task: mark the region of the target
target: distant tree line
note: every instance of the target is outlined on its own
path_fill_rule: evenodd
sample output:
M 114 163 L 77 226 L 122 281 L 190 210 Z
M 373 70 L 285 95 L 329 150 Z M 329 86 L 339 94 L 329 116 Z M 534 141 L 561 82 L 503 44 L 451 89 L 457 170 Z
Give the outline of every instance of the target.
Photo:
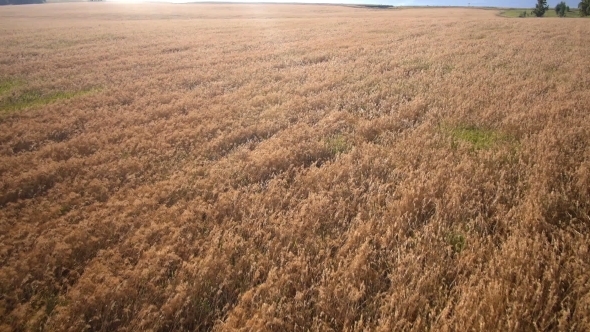
M 537 0 L 537 3 L 534 9 L 532 10 L 530 15 L 533 15 L 538 17 L 542 17 L 549 8 L 547 5 L 547 0 Z M 580 16 L 590 16 L 590 0 L 581 0 L 578 6 Z M 555 10 L 556 14 L 560 17 L 565 17 L 567 12 L 571 12 L 570 7 L 563 1 L 555 6 Z M 518 17 L 527 17 L 527 12 L 525 11 Z
M 43 0 L 0 0 L 0 5 L 10 5 L 29 4 L 33 4 L 44 3 L 47 1 Z

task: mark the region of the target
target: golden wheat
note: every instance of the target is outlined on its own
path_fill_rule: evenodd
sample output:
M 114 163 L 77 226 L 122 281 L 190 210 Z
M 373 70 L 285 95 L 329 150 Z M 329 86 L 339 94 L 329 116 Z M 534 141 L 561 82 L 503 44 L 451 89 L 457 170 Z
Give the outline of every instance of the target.
M 328 331 L 392 330 L 479 331 L 590 330 L 590 76 L 587 69 L 590 27 L 585 20 L 538 19 L 520 20 L 499 17 L 496 11 L 468 9 L 374 10 L 339 6 L 285 5 L 192 5 L 79 3 L 0 8 L 0 331 L 145 331 L 240 330 L 266 331 L 301 330 Z

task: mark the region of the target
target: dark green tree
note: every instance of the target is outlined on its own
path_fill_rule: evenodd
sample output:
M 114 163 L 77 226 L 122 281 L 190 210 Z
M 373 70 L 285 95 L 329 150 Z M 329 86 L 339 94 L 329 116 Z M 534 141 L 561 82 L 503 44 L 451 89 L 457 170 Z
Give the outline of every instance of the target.
M 534 8 L 532 12 L 535 16 L 539 17 L 542 17 L 549 8 L 547 5 L 547 1 L 545 0 L 538 0 L 535 9 Z M 590 0 L 584 0 L 586 1 L 590 1 Z
M 590 15 L 590 0 L 583 0 L 579 3 L 578 7 L 580 15 L 581 16 L 586 16 Z
M 560 17 L 565 17 L 566 15 L 567 6 L 565 2 L 563 1 L 560 2 L 560 3 L 555 6 L 555 10 L 556 14 Z

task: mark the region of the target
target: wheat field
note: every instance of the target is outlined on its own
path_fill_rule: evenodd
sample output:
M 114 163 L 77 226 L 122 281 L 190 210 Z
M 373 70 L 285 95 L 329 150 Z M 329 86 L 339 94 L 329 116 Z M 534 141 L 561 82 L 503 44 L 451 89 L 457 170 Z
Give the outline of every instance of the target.
M 589 20 L 551 18 L 522 20 L 499 17 L 498 11 L 470 9 L 376 9 L 312 5 L 209 5 L 79 3 L 1 7 L 0 17 L 0 331 L 569 331 L 590 331 L 590 123 Z

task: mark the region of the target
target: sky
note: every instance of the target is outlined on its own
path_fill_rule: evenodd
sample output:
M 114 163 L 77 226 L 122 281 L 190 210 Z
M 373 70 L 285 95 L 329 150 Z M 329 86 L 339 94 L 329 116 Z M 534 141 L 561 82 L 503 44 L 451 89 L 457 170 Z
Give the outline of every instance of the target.
M 533 8 L 538 0 L 218 0 L 221 2 L 268 2 L 279 3 L 283 2 L 296 3 L 334 3 L 357 4 L 380 4 L 398 6 L 467 6 L 490 7 L 523 8 Z M 216 2 L 216 0 L 151 0 L 154 1 L 173 2 L 177 3 L 196 2 L 206 1 L 209 2 Z M 564 0 L 571 8 L 577 8 L 579 0 Z M 547 1 L 550 8 L 554 8 L 561 0 L 551 0 Z

